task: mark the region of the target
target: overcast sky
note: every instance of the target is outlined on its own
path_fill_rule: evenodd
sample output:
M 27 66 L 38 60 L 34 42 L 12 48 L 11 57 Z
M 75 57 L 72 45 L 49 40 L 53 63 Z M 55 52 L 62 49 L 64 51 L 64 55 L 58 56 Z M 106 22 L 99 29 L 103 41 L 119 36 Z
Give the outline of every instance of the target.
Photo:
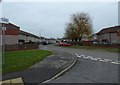
M 91 16 L 93 23 L 93 27 L 94 33 L 95 33 L 101 30 L 102 28 L 107 27 L 118 25 L 118 7 L 117 2 L 5 2 L 3 3 L 2 4 L 2 17 L 6 17 L 9 18 L 10 22 L 14 23 L 15 24 L 20 27 L 21 27 L 22 30 L 38 35 L 39 35 L 41 29 L 43 29 L 43 31 L 41 31 L 41 35 L 47 37 L 52 37 L 54 38 L 63 37 L 65 30 L 66 23 L 70 21 L 71 14 L 72 15 L 76 13 L 80 13 L 83 12 L 87 13 Z

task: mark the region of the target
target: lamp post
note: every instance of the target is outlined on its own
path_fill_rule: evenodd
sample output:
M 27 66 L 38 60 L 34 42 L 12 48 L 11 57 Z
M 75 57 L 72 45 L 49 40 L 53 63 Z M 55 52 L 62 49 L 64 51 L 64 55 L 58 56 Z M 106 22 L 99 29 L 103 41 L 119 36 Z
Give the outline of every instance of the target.
M 5 31 L 6 29 L 5 24 L 9 24 L 9 20 L 7 18 L 3 17 L 2 19 L 1 17 L 2 27 L 2 64 L 4 64 L 4 57 L 5 45 Z
M 40 44 L 42 42 L 41 39 L 42 39 L 41 36 L 42 38 L 41 33 L 43 30 L 42 28 L 39 32 Z

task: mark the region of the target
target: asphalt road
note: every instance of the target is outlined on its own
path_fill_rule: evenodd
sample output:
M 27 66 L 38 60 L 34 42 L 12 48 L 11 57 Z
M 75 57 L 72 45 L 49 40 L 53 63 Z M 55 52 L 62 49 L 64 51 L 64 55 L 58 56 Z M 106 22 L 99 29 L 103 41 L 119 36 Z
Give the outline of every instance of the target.
M 78 60 L 75 66 L 64 75 L 60 77 L 55 80 L 48 82 L 51 83 L 118 83 L 118 66 L 120 65 L 118 61 L 118 53 L 107 52 L 103 51 L 95 51 L 94 49 L 94 51 L 78 49 L 74 49 L 61 47 L 51 46 L 47 45 L 45 46 L 40 46 L 40 48 L 50 50 L 54 50 L 66 52 L 76 55 L 78 58 Z

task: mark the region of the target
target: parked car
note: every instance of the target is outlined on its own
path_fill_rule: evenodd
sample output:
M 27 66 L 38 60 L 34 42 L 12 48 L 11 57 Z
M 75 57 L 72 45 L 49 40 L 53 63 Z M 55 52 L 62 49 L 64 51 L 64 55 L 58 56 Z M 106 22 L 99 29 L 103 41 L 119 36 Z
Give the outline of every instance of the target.
M 47 45 L 49 44 L 45 41 L 41 42 L 42 45 Z
M 65 42 L 61 42 L 60 41 L 59 46 L 72 46 L 72 44 L 69 44 Z

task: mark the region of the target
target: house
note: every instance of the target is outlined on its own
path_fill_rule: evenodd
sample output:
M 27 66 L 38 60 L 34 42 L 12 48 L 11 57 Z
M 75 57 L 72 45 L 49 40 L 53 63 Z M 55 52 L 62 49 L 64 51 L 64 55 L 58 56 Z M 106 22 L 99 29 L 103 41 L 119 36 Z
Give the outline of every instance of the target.
M 115 27 L 111 27 L 105 28 L 99 31 L 96 35 L 97 35 L 97 39 L 100 43 L 104 43 L 115 44 L 120 43 L 120 35 L 119 37 L 120 34 L 119 29 L 120 31 L 120 26 L 113 26 Z
M 33 34 L 20 30 L 19 34 L 19 38 L 18 43 L 20 44 L 32 42 L 38 43 L 39 41 L 39 37 Z
M 19 34 L 20 27 L 17 26 L 11 23 L 7 24 L 5 24 L 6 30 L 5 28 L 5 32 L 4 43 L 8 45 L 15 44 L 19 43 L 18 42 L 18 40 L 19 36 L 18 38 Z M 3 32 L 3 31 L 2 30 L 2 32 Z M 2 38 L 2 37 L 1 36 L 1 38 Z
M 29 42 L 39 42 L 39 37 L 35 35 L 28 32 L 26 32 L 19 29 L 21 28 L 15 25 L 16 24 L 8 23 L 10 24 L 5 24 L 6 29 L 5 30 L 5 34 L 4 41 L 5 45 L 12 45 L 17 44 L 21 44 Z M 1 44 L 2 42 L 2 34 L 1 36 Z M 1 29 L 0 28 L 0 32 L 4 32 L 2 31 L 1 30 L 3 29 Z M 0 24 L 1 26 L 1 22 Z

